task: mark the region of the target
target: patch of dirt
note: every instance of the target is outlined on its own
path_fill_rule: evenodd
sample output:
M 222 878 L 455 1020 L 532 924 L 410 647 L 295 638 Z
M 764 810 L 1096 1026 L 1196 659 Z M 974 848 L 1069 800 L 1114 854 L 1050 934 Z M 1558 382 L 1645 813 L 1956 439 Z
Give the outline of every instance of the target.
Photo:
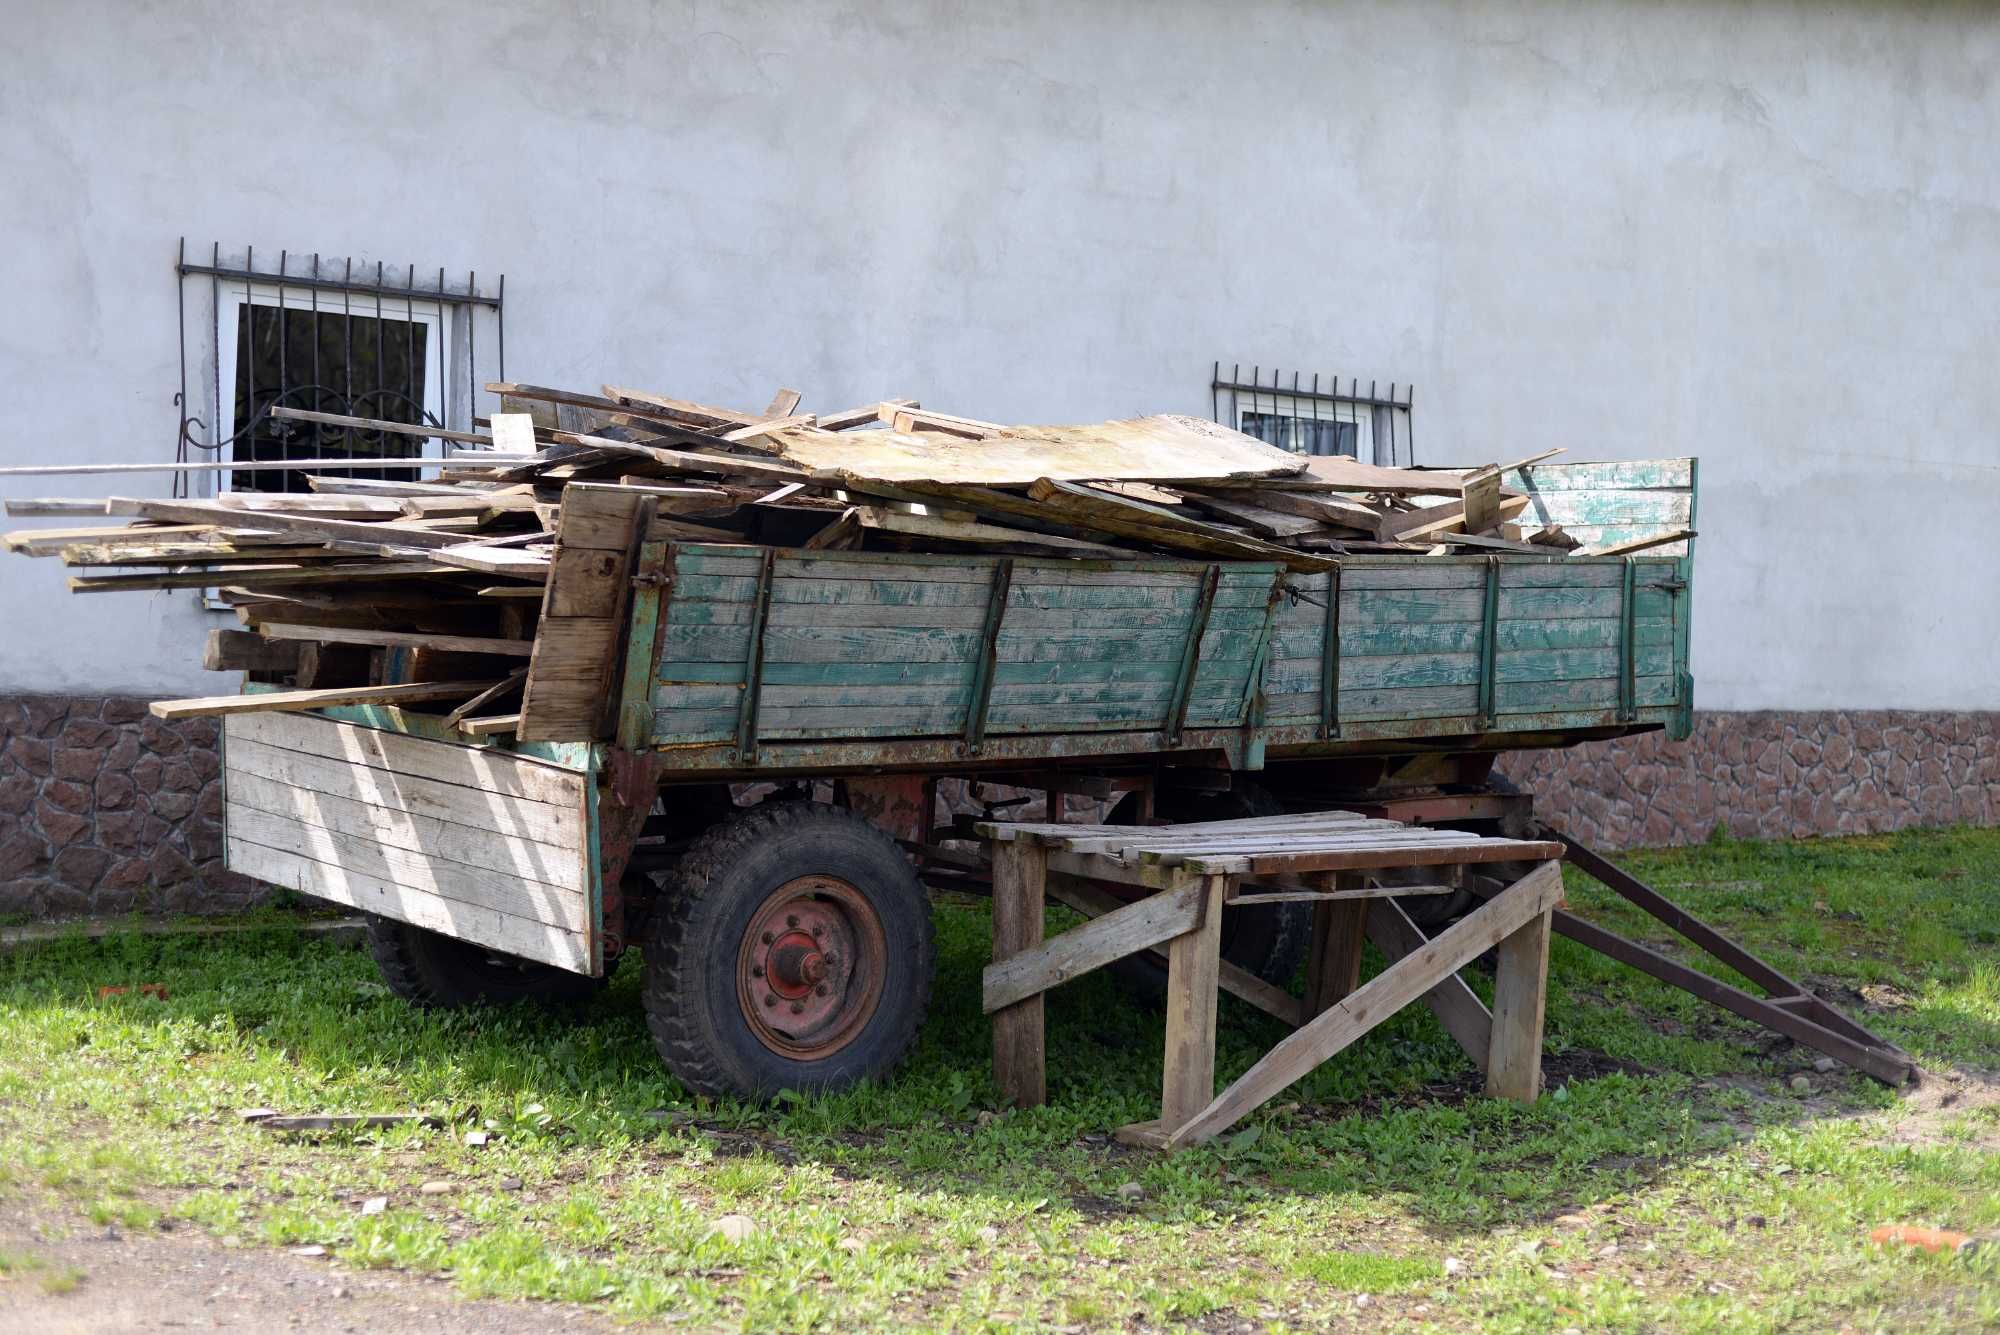
M 326 1258 L 310 1259 L 263 1247 L 230 1248 L 184 1225 L 169 1232 L 99 1228 L 52 1209 L 33 1209 L 18 1200 L 0 1207 L 0 1250 L 41 1263 L 0 1277 L 0 1330 L 36 1332 L 40 1335 L 122 1335 L 184 1329 L 320 1332 L 365 1335 L 539 1335 L 556 1329 L 606 1335 L 629 1330 L 582 1308 L 457 1298 L 448 1283 L 391 1271 L 351 1271 Z M 72 1269 L 82 1276 L 68 1293 L 46 1293 L 42 1279 Z
M 2000 1074 L 1969 1068 L 1954 1068 L 1941 1073 L 1924 1073 L 1916 1087 L 1906 1092 L 1882 1141 L 1886 1144 L 1920 1146 L 1956 1144 L 1983 1151 L 2000 1151 L 2000 1115 L 1973 1122 L 1968 1128 L 1962 1121 L 1966 1114 L 2000 1108 Z

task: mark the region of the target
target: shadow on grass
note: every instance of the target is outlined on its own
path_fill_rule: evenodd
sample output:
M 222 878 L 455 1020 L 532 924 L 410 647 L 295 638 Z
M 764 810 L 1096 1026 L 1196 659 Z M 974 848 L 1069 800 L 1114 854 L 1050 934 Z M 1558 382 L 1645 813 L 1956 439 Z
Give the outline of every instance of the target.
M 638 1004 L 639 960 L 627 959 L 608 990 L 579 1014 L 513 1009 L 423 1013 L 386 994 L 366 954 L 278 931 L 199 941 L 133 936 L 45 945 L 0 958 L 0 1022 L 63 1062 L 91 1045 L 118 1051 L 147 1089 L 188 1117 L 214 1117 L 251 1101 L 299 1112 L 403 1109 L 512 1121 L 536 1104 L 553 1120 L 542 1133 L 567 1153 L 643 1145 L 664 1156 L 692 1152 L 821 1163 L 836 1174 L 905 1189 L 984 1197 L 1025 1213 L 1052 1203 L 1089 1215 L 1121 1211 L 1117 1187 L 1136 1180 L 1158 1217 L 1282 1210 L 1290 1198 L 1350 1201 L 1364 1213 L 1392 1204 L 1441 1236 L 1534 1220 L 1599 1202 L 1735 1143 L 1747 1122 L 1806 1121 L 1880 1104 L 1885 1097 L 1857 1077 L 1841 1077 L 1833 1101 L 1757 1100 L 1745 1089 L 1777 1074 L 1756 1052 L 1756 1031 L 1564 941 L 1553 952 L 1546 1069 L 1551 1091 L 1531 1107 L 1481 1098 L 1477 1073 L 1421 1005 L 1409 1008 L 1212 1145 L 1169 1157 L 1112 1144 L 1111 1129 L 1157 1115 L 1163 1022 L 1097 974 L 1052 993 L 1047 1011 L 1050 1105 L 996 1116 L 987 1023 L 977 1000 L 989 933 L 984 905 L 944 896 L 937 909 L 939 968 L 932 1010 L 906 1066 L 888 1083 L 765 1107 L 691 1100 L 657 1062 Z M 1275 1022 L 1225 997 L 1217 1075 L 1233 1080 L 1284 1034 Z M 100 985 L 162 984 L 167 999 L 96 996 Z

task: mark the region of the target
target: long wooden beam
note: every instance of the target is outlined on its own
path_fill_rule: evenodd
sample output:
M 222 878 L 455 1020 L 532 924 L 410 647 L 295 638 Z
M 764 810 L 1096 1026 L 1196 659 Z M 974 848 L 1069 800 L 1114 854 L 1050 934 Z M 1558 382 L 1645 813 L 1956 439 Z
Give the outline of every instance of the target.
M 1200 887 L 1198 883 L 1137 900 L 987 967 L 983 975 L 983 1010 L 988 1014 L 1193 929 L 1199 917 Z
M 228 695 L 152 702 L 148 708 L 154 716 L 165 719 L 273 711 L 300 711 L 334 705 L 376 703 L 405 703 L 473 695 L 496 684 L 491 681 L 450 681 Z

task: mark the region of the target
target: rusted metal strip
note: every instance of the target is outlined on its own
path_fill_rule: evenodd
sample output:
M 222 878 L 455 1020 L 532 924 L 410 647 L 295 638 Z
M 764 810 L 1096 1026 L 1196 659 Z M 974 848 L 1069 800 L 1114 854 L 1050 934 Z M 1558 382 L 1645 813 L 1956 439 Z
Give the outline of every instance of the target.
M 1339 736 L 1340 614 L 1342 567 L 1337 561 L 1328 573 L 1328 593 L 1324 621 L 1324 637 L 1322 649 L 1321 710 L 1320 738 L 1331 739 Z
M 739 764 L 750 765 L 755 761 L 758 698 L 760 693 L 764 634 L 769 612 L 776 550 L 767 546 L 763 551 L 755 596 L 755 605 L 746 655 L 743 694 L 740 702 L 737 735 L 737 759 Z
M 1010 595 L 1014 562 L 1012 558 L 1000 558 L 995 565 L 982 637 L 981 648 L 969 694 L 964 740 L 968 754 L 977 755 L 982 748 L 988 712 L 997 663 L 997 645 Z
M 1221 575 L 1221 565 L 1210 564 L 1203 575 L 1199 594 L 1192 614 L 1187 638 L 1164 725 L 1164 729 L 1169 747 L 1178 747 L 1184 726 L 1195 678 L 1199 670 L 1201 642 L 1204 636 Z
M 1478 687 L 1477 723 L 1482 730 L 1491 727 L 1496 715 L 1495 701 L 1496 693 L 1495 666 L 1497 647 L 1497 630 L 1500 563 L 1498 556 L 1488 556 L 1485 560 L 1485 575 Z

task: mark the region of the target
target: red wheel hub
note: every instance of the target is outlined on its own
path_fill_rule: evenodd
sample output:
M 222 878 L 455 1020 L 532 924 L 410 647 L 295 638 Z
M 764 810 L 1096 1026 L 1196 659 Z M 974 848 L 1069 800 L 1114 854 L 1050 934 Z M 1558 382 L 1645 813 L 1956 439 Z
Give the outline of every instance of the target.
M 866 897 L 855 886 L 838 878 L 816 875 L 797 878 L 776 889 L 751 917 L 738 954 L 738 996 L 753 1033 L 770 1049 L 805 1061 L 825 1058 L 845 1046 L 864 1027 L 879 1002 L 887 959 L 886 940 L 880 919 Z

